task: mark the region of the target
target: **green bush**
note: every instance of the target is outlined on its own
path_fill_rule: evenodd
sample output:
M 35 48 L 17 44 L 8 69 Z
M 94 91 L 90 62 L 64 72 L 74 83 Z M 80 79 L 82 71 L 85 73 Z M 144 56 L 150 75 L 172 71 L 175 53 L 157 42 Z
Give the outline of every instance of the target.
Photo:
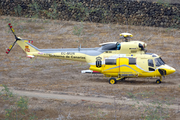
M 52 11 L 44 10 L 42 11 L 45 12 L 47 16 L 51 19 L 57 19 L 58 15 L 57 8 L 57 4 L 54 0 L 53 5 L 51 8 Z
M 169 104 L 166 103 L 165 105 L 167 106 L 165 107 L 162 101 L 159 101 L 148 104 L 143 102 L 144 101 L 140 101 L 139 99 L 143 99 L 146 100 L 151 97 L 153 97 L 154 93 L 155 92 L 145 91 L 143 92 L 134 94 L 130 92 L 127 93 L 127 95 L 130 99 L 131 98 L 136 101 L 138 106 L 143 106 L 138 108 L 138 109 L 143 110 L 143 112 L 141 116 L 142 119 L 149 120 L 161 120 L 166 119 L 168 118 L 170 114 L 169 114 L 170 112 L 167 105 Z
M 168 0 L 158 0 L 157 3 L 158 4 L 166 7 L 170 7 L 170 1 Z
M 73 34 L 78 36 L 78 37 L 82 35 L 83 33 L 83 24 L 82 21 L 80 26 L 74 26 L 73 30 Z
M 32 18 L 39 18 L 40 16 L 41 8 L 36 1 L 28 5 L 30 8 L 30 9 L 33 13 Z
M 16 14 L 16 16 L 21 16 L 22 8 L 18 3 L 18 6 L 14 8 L 14 10 Z
M 1 85 L 4 87 L 0 92 L 0 99 L 6 103 L 7 104 L 8 104 L 7 108 L 5 110 L 5 120 L 17 120 L 28 119 L 32 120 L 36 118 L 36 116 L 31 113 L 28 112 L 28 99 L 24 97 L 19 97 L 13 94 L 6 85 Z

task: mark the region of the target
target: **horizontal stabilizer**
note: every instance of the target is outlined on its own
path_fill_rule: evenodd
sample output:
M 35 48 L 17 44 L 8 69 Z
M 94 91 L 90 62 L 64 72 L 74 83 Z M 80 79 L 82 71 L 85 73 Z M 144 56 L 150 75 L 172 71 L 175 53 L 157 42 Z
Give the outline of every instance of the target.
M 27 55 L 26 57 L 31 58 L 35 57 L 32 55 Z
M 101 74 L 101 73 L 97 71 L 87 70 L 82 70 L 81 73 L 85 73 L 96 74 Z

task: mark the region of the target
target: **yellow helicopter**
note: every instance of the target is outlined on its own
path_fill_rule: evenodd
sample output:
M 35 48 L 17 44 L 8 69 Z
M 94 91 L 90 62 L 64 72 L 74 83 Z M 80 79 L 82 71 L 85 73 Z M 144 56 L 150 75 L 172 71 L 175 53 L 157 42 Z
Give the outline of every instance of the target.
M 162 80 L 162 76 L 165 76 L 174 73 L 176 70 L 172 67 L 168 66 L 157 54 L 147 53 L 145 47 L 146 49 L 147 44 L 143 42 L 139 41 L 128 41 L 129 39 L 133 37 L 133 35 L 129 33 L 124 33 L 120 34 L 121 38 L 125 39 L 125 42 L 108 42 L 100 44 L 101 47 L 95 48 L 83 48 L 79 47 L 77 48 L 55 49 L 39 49 L 31 44 L 34 41 L 30 40 L 24 39 L 17 37 L 10 23 L 8 24 L 11 30 L 15 37 L 16 41 L 7 49 L 6 53 L 9 54 L 13 47 L 16 43 L 26 52 L 27 56 L 27 57 L 32 58 L 35 56 L 55 58 L 60 59 L 64 59 L 78 61 L 82 61 L 87 62 L 90 66 L 89 71 L 94 72 L 98 72 L 103 74 L 107 77 L 110 77 L 109 82 L 110 84 L 114 84 L 119 80 L 123 81 L 127 78 L 140 77 L 160 77 L 156 81 L 157 84 L 160 84 Z

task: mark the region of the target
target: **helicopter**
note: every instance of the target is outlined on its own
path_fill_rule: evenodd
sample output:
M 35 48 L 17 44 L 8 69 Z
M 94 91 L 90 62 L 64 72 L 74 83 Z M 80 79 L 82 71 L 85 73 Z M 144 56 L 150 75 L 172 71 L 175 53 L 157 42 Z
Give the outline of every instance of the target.
M 70 60 L 87 62 L 90 66 L 89 71 L 91 72 L 93 71 L 98 72 L 109 78 L 109 84 L 115 84 L 119 81 L 123 81 L 127 78 L 146 77 L 160 77 L 156 81 L 157 84 L 160 84 L 162 80 L 163 76 L 165 76 L 174 73 L 176 70 L 172 67 L 171 67 L 164 62 L 161 57 L 156 54 L 152 53 L 147 53 L 146 49 L 147 45 L 145 42 L 139 41 L 129 41 L 129 39 L 133 37 L 133 35 L 129 33 L 122 33 L 120 34 L 120 38 L 122 38 L 126 40 L 123 42 L 109 42 L 98 44 L 102 47 L 90 48 L 81 48 L 81 45 L 77 48 L 73 48 L 53 49 L 40 49 L 32 45 L 33 41 L 32 40 L 24 39 L 21 38 L 16 36 L 14 29 L 13 30 L 12 26 L 10 22 L 8 25 L 15 37 L 15 42 L 7 49 L 6 53 L 9 54 L 13 47 L 16 43 L 24 50 L 27 55 L 28 58 L 32 58 L 36 56 L 53 58 Z

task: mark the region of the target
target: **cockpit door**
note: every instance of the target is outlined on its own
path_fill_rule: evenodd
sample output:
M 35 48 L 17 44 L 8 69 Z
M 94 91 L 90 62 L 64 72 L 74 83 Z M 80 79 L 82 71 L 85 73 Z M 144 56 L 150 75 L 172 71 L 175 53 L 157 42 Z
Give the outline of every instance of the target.
M 148 64 L 148 59 L 144 58 L 137 58 L 137 65 L 144 71 L 149 71 Z
M 153 59 L 148 59 L 148 70 L 151 71 L 155 71 L 155 67 Z
M 137 62 L 141 69 L 145 71 L 155 71 L 155 67 L 154 60 L 152 59 L 142 58 L 138 58 Z

